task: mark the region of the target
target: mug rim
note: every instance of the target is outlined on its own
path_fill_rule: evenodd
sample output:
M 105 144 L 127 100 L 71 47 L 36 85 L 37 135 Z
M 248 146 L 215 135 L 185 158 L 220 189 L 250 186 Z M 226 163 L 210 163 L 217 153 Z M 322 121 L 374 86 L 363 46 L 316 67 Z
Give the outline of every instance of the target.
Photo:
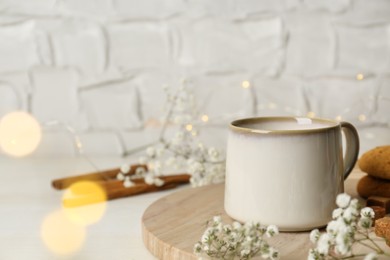
M 272 116 L 270 117 L 251 117 L 239 119 L 235 120 L 230 123 L 229 128 L 234 131 L 243 133 L 266 134 L 301 134 L 314 133 L 325 132 L 332 129 L 336 129 L 340 127 L 340 122 L 335 120 L 312 117 L 308 117 L 302 116 L 303 117 L 295 116 L 290 117 L 286 116 Z M 310 120 L 329 124 L 323 127 L 318 128 L 306 129 L 293 129 L 283 130 L 255 129 L 243 126 L 239 126 L 246 123 L 254 123 L 268 121 L 272 121 L 281 120 L 285 121 L 290 120 L 288 121 L 294 120 L 296 123 L 299 119 Z

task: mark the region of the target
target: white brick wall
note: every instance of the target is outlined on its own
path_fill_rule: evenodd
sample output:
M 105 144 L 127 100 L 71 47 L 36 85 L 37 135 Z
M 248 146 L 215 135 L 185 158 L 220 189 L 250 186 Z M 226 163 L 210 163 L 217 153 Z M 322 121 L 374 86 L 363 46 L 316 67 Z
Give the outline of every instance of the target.
M 233 118 L 256 115 L 304 115 L 313 111 L 317 116 L 333 118 L 338 117 L 356 124 L 360 130 L 363 151 L 380 144 L 390 144 L 390 0 L 216 0 L 212 1 L 204 0 L 82 0 L 0 0 L 0 116 L 15 109 L 29 110 L 42 124 L 54 120 L 67 124 L 78 132 L 86 153 L 102 155 L 121 155 L 124 151 L 153 141 L 160 131 L 150 123 L 159 120 L 164 103 L 163 84 L 178 86 L 181 78 L 186 77 L 198 98 L 200 112 L 209 115 L 210 121 L 203 130 L 204 138 L 216 145 L 224 146 L 226 123 Z M 67 156 L 78 154 L 71 136 L 61 127 L 45 126 L 42 144 L 36 152 L 35 156 Z M 250 89 L 241 88 L 242 81 L 250 81 Z M 363 74 L 364 80 L 357 80 L 357 74 Z

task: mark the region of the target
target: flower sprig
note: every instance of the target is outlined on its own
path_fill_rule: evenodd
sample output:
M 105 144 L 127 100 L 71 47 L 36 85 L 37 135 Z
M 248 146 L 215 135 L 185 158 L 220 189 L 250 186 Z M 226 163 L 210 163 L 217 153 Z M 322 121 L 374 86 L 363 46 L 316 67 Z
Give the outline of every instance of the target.
M 155 145 L 147 147 L 143 156 L 139 157 L 139 163 L 148 165 L 148 170 L 142 173 L 146 183 L 160 186 L 164 184 L 160 177 L 164 172 L 183 171 L 192 175 L 190 181 L 193 186 L 201 186 L 210 184 L 223 182 L 225 174 L 225 159 L 222 152 L 214 147 L 208 147 L 199 140 L 199 129 L 201 125 L 205 123 L 201 115 L 198 111 L 195 98 L 192 92 L 186 86 L 184 81 L 178 91 L 172 92 L 169 88 L 165 88 L 167 100 L 166 105 L 166 114 L 163 120 L 162 128 L 159 140 Z M 166 131 L 168 127 L 177 129 L 172 137 L 167 137 Z M 118 175 L 119 178 L 125 181 L 124 184 L 131 185 L 130 180 L 124 179 L 122 175 Z M 130 178 L 137 178 L 131 176 Z
M 260 256 L 265 259 L 277 259 L 279 256 L 279 252 L 275 248 L 270 246 L 266 239 L 278 234 L 278 228 L 273 225 L 268 226 L 268 227 L 260 225 L 260 223 L 248 222 L 243 225 L 238 222 L 233 222 L 232 225 L 222 223 L 220 216 L 215 216 L 212 221 L 209 221 L 208 226 L 201 238 L 201 240 L 194 245 L 194 253 L 199 257 L 204 256 L 216 259 L 249 259 L 256 256 Z
M 347 194 L 343 193 L 338 195 L 336 201 L 338 208 L 335 209 L 332 214 L 332 221 L 328 223 L 325 232 L 321 234 L 317 228 L 310 233 L 310 240 L 317 246 L 310 250 L 308 256 L 308 260 L 341 259 L 351 259 L 357 257 L 365 257 L 364 260 L 376 260 L 378 255 L 384 255 L 389 256 L 370 236 L 370 232 L 375 214 L 372 208 L 367 207 L 360 209 L 361 208 L 357 199 L 353 199 Z M 354 245 L 360 245 L 369 249 L 371 251 L 367 254 L 354 252 Z
M 357 199 L 353 199 L 347 194 L 344 193 L 337 196 L 336 203 L 338 207 L 332 213 L 332 220 L 328 224 L 325 232 L 321 232 L 317 229 L 312 230 L 309 237 L 311 241 L 315 244 L 315 248 L 310 249 L 307 260 L 348 259 L 360 258 L 364 257 L 364 260 L 376 260 L 380 255 L 390 257 L 389 253 L 384 251 L 377 242 L 377 240 L 385 241 L 381 238 L 373 238 L 371 234 L 375 213 L 373 209 L 368 207 L 362 209 Z M 218 215 L 210 221 L 200 241 L 195 244 L 194 248 L 194 252 L 197 256 L 215 259 L 250 259 L 257 256 L 267 259 L 277 259 L 280 253 L 275 248 L 270 246 L 266 240 L 267 237 L 271 237 L 278 234 L 278 228 L 273 225 L 266 227 L 256 223 L 248 222 L 243 225 L 237 222 L 230 225 L 222 223 L 221 219 Z M 356 245 L 360 245 L 360 253 L 355 249 Z M 369 249 L 363 253 L 361 253 L 363 248 Z

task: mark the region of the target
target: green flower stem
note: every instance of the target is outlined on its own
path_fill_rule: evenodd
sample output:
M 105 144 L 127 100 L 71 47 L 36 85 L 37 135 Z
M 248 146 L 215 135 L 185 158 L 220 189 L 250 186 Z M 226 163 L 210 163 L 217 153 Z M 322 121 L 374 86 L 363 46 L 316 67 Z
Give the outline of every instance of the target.
M 173 98 L 173 100 L 170 107 L 169 108 L 165 118 L 165 120 L 162 127 L 159 138 L 160 141 L 163 142 L 165 141 L 165 132 L 168 125 L 172 116 L 174 107 L 176 106 L 175 102 L 180 92 L 180 89 L 178 89 L 175 94 Z
M 362 257 L 366 255 L 367 254 L 352 254 L 352 255 L 345 257 L 339 258 L 340 260 L 345 259 L 351 259 L 357 257 Z
M 379 254 L 383 254 L 384 252 L 382 248 L 373 240 L 369 237 L 368 229 L 367 231 L 366 229 L 366 233 L 360 232 L 358 230 L 358 234 L 359 233 L 365 237 L 365 239 L 359 240 L 357 240 L 358 243 L 362 243 L 361 244 L 366 246 L 374 250 Z M 365 240 L 369 240 L 371 243 L 375 248 L 372 247 L 367 245 L 367 244 L 360 242 Z
M 358 243 L 373 250 L 378 253 L 379 253 L 377 248 L 374 247 L 362 242 L 363 241 L 357 241 L 357 243 Z
M 138 152 L 142 151 L 148 147 L 152 145 L 158 144 L 160 142 L 158 141 L 154 141 L 156 142 L 148 143 L 148 144 L 133 148 L 133 149 L 125 151 L 124 152 L 122 155 L 124 157 L 126 157 Z
M 222 256 L 222 259 L 225 259 L 226 255 L 228 251 L 228 246 Z
M 382 248 L 374 241 L 371 239 L 369 239 L 374 246 L 378 249 L 378 253 L 379 253 L 383 254 L 384 252 Z

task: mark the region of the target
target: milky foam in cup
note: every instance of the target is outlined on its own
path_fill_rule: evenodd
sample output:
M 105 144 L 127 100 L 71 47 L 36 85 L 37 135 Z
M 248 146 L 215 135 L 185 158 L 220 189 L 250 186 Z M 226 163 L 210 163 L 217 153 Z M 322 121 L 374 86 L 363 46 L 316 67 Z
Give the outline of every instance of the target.
M 350 123 L 321 119 L 290 117 L 260 117 L 237 120 L 231 123 L 228 140 L 227 151 L 227 164 L 225 190 L 225 209 L 228 215 L 241 222 L 250 221 L 257 221 L 265 225 L 273 224 L 278 226 L 281 231 L 303 231 L 326 225 L 331 219 L 332 212 L 335 207 L 336 195 L 344 191 L 344 180 L 350 173 L 358 157 L 359 145 L 359 140 L 357 131 Z M 346 142 L 346 153 L 343 159 L 342 130 L 345 134 Z

